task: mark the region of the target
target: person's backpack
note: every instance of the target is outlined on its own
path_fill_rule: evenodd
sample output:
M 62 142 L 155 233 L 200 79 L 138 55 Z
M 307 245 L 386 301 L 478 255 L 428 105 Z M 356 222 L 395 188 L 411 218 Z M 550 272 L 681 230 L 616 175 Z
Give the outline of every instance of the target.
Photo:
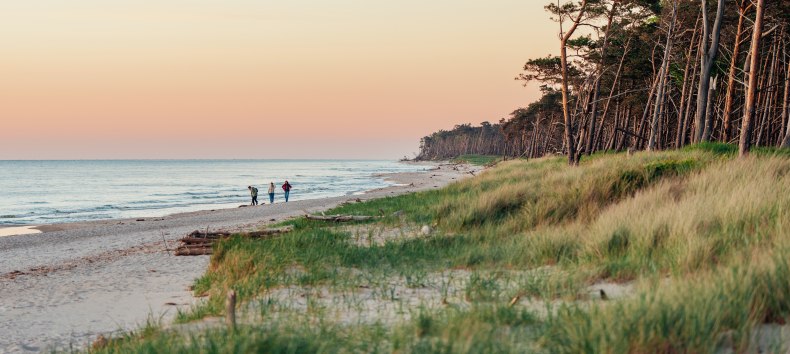
M 258 189 L 255 187 L 252 188 L 252 189 L 255 195 L 259 194 L 258 193 Z

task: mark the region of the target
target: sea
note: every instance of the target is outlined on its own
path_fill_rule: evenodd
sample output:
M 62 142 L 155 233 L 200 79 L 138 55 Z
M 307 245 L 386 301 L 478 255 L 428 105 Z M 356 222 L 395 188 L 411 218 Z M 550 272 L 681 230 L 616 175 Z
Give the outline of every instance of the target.
M 394 185 L 377 174 L 422 171 L 427 167 L 384 160 L 129 160 L 108 160 L 0 161 L 0 226 L 38 225 L 118 218 L 153 217 L 192 211 L 236 207 L 250 202 L 249 185 L 259 189 L 258 199 L 261 204 L 269 202 L 267 192 L 270 181 L 276 184 L 276 203 L 284 201 L 282 183 L 287 179 L 293 187 L 289 200 L 298 200 L 357 195 L 369 190 Z

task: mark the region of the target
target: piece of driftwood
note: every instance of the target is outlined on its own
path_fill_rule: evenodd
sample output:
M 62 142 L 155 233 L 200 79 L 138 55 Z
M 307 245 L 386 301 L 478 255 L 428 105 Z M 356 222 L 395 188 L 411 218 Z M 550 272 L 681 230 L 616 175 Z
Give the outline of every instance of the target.
M 177 247 L 177 249 L 193 249 L 204 248 L 208 248 L 212 247 L 212 244 L 208 243 L 203 243 L 199 244 L 183 244 Z
M 222 238 L 229 237 L 233 234 L 231 232 L 223 231 L 214 231 L 212 232 L 197 230 L 189 233 L 187 237 L 199 238 L 212 239 Z
M 363 221 L 370 220 L 375 218 L 379 218 L 379 216 L 366 216 L 344 215 L 337 215 L 321 216 L 306 214 L 305 218 L 309 220 L 323 221 L 336 222 Z
M 229 330 L 234 331 L 236 328 L 236 302 L 237 298 L 235 290 L 230 290 L 227 295 L 226 302 L 226 324 Z
M 293 227 L 289 225 L 284 227 L 276 228 L 270 228 L 257 231 L 237 233 L 225 231 L 218 231 L 212 232 L 196 230 L 190 233 L 186 236 L 180 239 L 181 245 L 173 252 L 177 256 L 187 256 L 208 255 L 212 254 L 212 246 L 218 240 L 228 238 L 235 234 L 245 237 L 258 239 L 269 238 L 292 231 Z
M 207 245 L 213 244 L 213 242 L 217 239 L 206 238 L 194 237 L 190 237 L 188 236 L 181 239 L 180 240 L 181 243 L 185 245 L 190 245 L 209 244 Z
M 175 256 L 189 256 L 208 255 L 212 255 L 212 246 L 199 246 L 193 247 L 181 246 L 175 250 Z
M 255 238 L 285 233 L 289 232 L 293 230 L 293 226 L 284 226 L 286 227 L 274 228 L 270 228 L 258 231 L 246 232 L 237 232 L 221 231 L 205 232 L 207 231 L 196 230 L 188 234 L 186 238 L 216 239 L 227 238 L 234 234 L 238 234 L 245 237 L 251 237 Z

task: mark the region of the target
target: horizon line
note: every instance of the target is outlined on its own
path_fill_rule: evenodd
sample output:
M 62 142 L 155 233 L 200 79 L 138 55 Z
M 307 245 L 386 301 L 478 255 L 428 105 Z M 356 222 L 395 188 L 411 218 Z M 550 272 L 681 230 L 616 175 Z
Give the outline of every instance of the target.
M 77 158 L 73 159 L 0 159 L 1 162 L 42 161 L 40 162 L 53 161 L 260 161 L 264 160 L 269 161 L 403 161 L 402 159 L 384 158 Z

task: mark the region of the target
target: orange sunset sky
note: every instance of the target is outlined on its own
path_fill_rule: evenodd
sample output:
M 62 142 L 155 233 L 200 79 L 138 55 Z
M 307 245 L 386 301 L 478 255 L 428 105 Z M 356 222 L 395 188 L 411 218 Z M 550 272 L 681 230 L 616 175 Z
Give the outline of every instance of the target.
M 415 153 L 421 136 L 460 123 L 494 122 L 538 97 L 536 84 L 525 88 L 515 78 L 526 59 L 556 53 L 558 28 L 543 9 L 545 0 L 287 0 L 29 0 L 0 2 L 0 122 L 0 159 L 207 158 L 396 158 Z

